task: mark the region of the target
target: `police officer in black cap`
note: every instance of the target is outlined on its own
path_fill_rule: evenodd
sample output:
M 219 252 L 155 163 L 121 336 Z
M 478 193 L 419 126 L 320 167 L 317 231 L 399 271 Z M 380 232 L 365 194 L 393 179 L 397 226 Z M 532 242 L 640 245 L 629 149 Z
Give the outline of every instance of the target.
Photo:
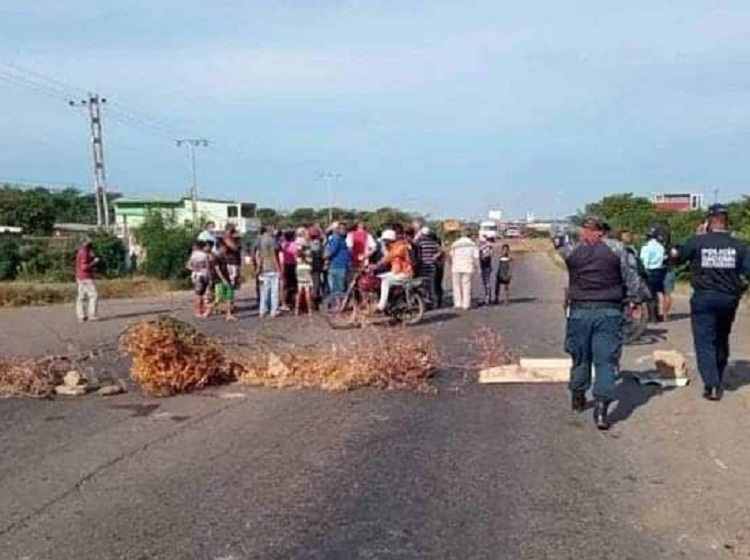
M 584 218 L 578 243 L 564 246 L 561 251 L 569 271 L 568 304 L 568 315 L 565 346 L 573 361 L 569 388 L 572 394 L 572 406 L 574 411 L 583 411 L 586 407 L 586 391 L 590 388 L 592 380 L 592 365 L 596 370 L 593 392 L 595 400 L 594 420 L 599 430 L 607 430 L 610 426 L 608 418 L 608 407 L 615 398 L 615 380 L 618 372 L 622 346 L 623 308 L 625 302 L 637 303 L 639 283 L 637 271 L 623 245 L 619 241 L 606 237 L 604 221 L 595 215 Z
M 717 203 L 709 208 L 707 221 L 701 226 L 704 232 L 690 238 L 673 251 L 672 255 L 678 263 L 690 263 L 691 283 L 694 291 L 691 300 L 691 321 L 698 369 L 704 383 L 704 398 L 714 401 L 720 400 L 723 394 L 722 381 L 729 358 L 729 338 L 743 289 L 741 276 L 750 277 L 750 251 L 747 245 L 731 236 L 729 232 L 728 208 Z

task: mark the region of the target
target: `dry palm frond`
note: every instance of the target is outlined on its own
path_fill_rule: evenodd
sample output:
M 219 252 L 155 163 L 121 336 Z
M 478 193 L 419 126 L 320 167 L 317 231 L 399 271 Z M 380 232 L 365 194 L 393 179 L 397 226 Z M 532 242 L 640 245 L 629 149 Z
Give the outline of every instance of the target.
M 120 346 L 132 359 L 131 377 L 141 386 L 146 393 L 157 396 L 164 396 L 185 392 L 232 379 L 231 365 L 217 343 L 198 332 L 192 325 L 171 317 L 160 317 L 153 320 L 136 323 L 126 330 Z
M 37 359 L 27 358 L 29 359 L 0 360 L 0 394 L 11 396 L 21 396 L 46 398 L 54 395 L 55 387 L 61 382 L 62 373 L 57 364 L 57 358 L 47 358 Z

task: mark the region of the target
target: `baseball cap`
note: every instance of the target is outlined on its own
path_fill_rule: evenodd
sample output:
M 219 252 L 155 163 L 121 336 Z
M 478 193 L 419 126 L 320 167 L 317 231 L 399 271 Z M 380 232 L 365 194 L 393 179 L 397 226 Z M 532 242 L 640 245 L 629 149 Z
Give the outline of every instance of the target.
M 397 237 L 395 231 L 391 229 L 388 229 L 384 231 L 383 232 L 380 239 L 383 241 L 395 241 Z
M 707 213 L 709 217 L 710 216 L 728 215 L 729 211 L 728 207 L 725 204 L 717 203 L 710 206 Z
M 585 228 L 590 229 L 600 230 L 600 231 L 604 230 L 605 223 L 604 219 L 600 216 L 596 215 L 588 215 L 584 217 L 581 225 Z

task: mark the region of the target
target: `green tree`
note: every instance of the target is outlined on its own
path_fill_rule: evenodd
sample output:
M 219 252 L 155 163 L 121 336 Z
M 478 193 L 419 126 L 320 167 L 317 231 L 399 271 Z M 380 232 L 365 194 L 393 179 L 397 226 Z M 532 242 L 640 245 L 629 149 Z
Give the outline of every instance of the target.
M 197 230 L 177 224 L 175 220 L 167 218 L 160 213 L 152 213 L 147 217 L 142 225 L 138 230 L 138 235 L 145 252 L 142 270 L 148 275 L 163 279 L 174 280 L 182 280 L 187 278 L 188 274 L 185 268 L 185 264 L 190 253 L 197 234 Z
M 125 275 L 126 271 L 126 248 L 122 240 L 111 233 L 105 232 L 100 232 L 92 236 L 93 249 L 95 253 L 101 260 L 100 264 L 97 271 L 109 278 L 120 277 Z
M 631 193 L 610 195 L 595 203 L 587 204 L 583 214 L 596 214 L 605 218 L 612 228 L 616 231 L 624 229 L 628 229 L 637 234 L 643 234 L 660 221 L 657 210 L 648 198 L 635 196 Z
M 269 225 L 267 226 L 275 225 L 281 217 L 279 213 L 275 209 L 269 208 L 259 208 L 257 211 L 257 216 L 261 221 L 262 225 Z
M 730 226 L 737 235 L 750 242 L 750 196 L 745 195 L 741 200 L 729 204 L 730 216 Z
M 0 236 L 0 281 L 7 281 L 15 279 L 18 275 L 21 264 L 20 246 L 17 240 L 9 236 Z

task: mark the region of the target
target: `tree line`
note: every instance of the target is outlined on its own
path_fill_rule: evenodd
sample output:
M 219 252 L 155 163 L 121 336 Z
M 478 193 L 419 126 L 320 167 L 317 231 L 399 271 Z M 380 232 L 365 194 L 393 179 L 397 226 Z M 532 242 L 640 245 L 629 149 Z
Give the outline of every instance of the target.
M 615 234 L 626 229 L 632 232 L 637 240 L 643 241 L 650 228 L 663 226 L 669 230 L 672 241 L 676 243 L 694 234 L 699 225 L 705 220 L 706 215 L 703 210 L 685 211 L 666 211 L 658 209 L 648 198 L 636 196 L 630 192 L 608 196 L 589 204 L 570 220 L 577 225 L 585 215 L 596 214 L 605 218 Z M 730 228 L 737 236 L 750 241 L 750 196 L 745 196 L 726 204 L 729 210 Z

